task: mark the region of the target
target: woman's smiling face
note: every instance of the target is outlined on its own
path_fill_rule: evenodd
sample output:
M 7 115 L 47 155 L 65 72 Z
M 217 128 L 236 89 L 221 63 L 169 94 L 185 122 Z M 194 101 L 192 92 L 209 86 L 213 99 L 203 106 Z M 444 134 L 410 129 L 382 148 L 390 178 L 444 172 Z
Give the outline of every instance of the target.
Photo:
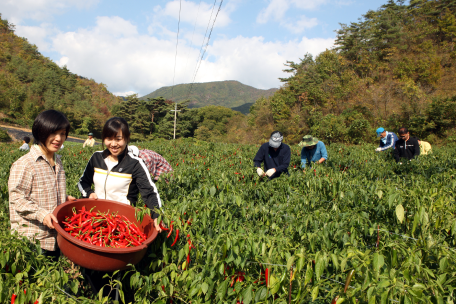
M 45 148 L 50 152 L 54 153 L 58 151 L 61 147 L 63 143 L 66 139 L 67 137 L 66 133 L 66 129 L 60 129 L 50 134 L 46 140 L 45 144 Z
M 122 131 L 120 129 L 119 132 L 114 136 L 110 137 L 106 137 L 104 140 L 104 144 L 108 149 L 110 151 L 111 155 L 116 157 L 120 155 L 125 149 L 127 145 L 126 141 L 122 135 Z

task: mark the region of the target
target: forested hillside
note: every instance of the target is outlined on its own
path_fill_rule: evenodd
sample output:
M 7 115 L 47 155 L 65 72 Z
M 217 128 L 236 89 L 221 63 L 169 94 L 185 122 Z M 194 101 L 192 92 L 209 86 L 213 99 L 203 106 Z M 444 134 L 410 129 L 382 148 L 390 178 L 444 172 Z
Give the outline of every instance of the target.
M 237 81 L 218 81 L 213 82 L 188 84 L 181 84 L 173 86 L 163 87 L 147 95 L 140 98 L 142 100 L 147 100 L 147 98 L 152 98 L 163 97 L 178 102 L 189 100 L 188 106 L 191 108 L 198 108 L 210 105 L 223 106 L 229 108 L 236 108 L 244 114 L 248 114 L 248 108 L 242 106 L 246 104 L 252 104 L 259 98 L 263 96 L 268 97 L 272 95 L 278 89 L 261 90 L 241 83 Z
M 0 14 L 0 122 L 13 123 L 26 126 L 30 126 L 38 113 L 45 109 L 56 109 L 65 113 L 71 123 L 72 133 L 85 134 L 90 130 L 98 136 L 105 121 L 110 115 L 112 106 L 121 101 L 109 92 L 104 84 L 100 84 L 74 74 L 65 67 L 61 68 L 49 59 L 40 54 L 36 46 L 31 44 L 25 39 L 14 34 L 14 26 L 7 21 L 2 19 Z
M 236 133 L 244 142 L 263 141 L 273 129 L 278 129 L 284 132 L 289 142 L 298 142 L 303 135 L 310 133 L 328 142 L 340 141 L 354 143 L 371 140 L 375 135 L 374 129 L 381 126 L 394 131 L 401 126 L 408 126 L 413 135 L 433 141 L 456 142 L 456 51 L 455 47 L 456 29 L 456 0 L 412 0 L 407 6 L 404 1 L 390 1 L 377 10 L 368 12 L 357 22 L 342 24 L 337 33 L 336 48 L 322 53 L 315 58 L 307 54 L 298 62 L 286 62 L 286 70 L 291 76 L 280 80 L 285 84 L 270 98 L 259 98 L 251 109 L 251 114 L 242 122 L 232 123 L 229 134 Z
M 136 95 L 126 96 L 126 100 L 114 106 L 112 110 L 113 115 L 124 117 L 129 124 L 130 128 L 133 133 L 132 140 L 150 140 L 158 138 L 172 139 L 174 134 L 174 115 L 175 103 L 162 97 L 152 98 L 145 100 L 140 100 Z M 176 138 L 187 137 L 194 137 L 201 140 L 212 141 L 222 141 L 226 138 L 228 123 L 231 120 L 243 120 L 245 116 L 238 112 L 225 107 L 211 105 L 196 109 L 190 109 L 187 102 L 177 103 L 178 113 L 176 127 Z

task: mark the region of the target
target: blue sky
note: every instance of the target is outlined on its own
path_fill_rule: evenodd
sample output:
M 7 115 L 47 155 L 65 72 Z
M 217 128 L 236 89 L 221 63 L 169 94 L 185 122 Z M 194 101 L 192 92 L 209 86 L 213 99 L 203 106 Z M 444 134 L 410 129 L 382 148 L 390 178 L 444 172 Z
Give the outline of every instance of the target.
M 106 84 L 111 92 L 121 95 L 136 93 L 142 96 L 162 87 L 180 83 L 233 80 L 264 89 L 281 86 L 278 77 L 284 77 L 283 64 L 288 60 L 297 61 L 307 53 L 315 55 L 328 48 L 332 48 L 339 24 L 354 22 L 369 10 L 377 10 L 387 0 L 224 0 L 214 26 L 206 53 L 194 78 L 201 47 L 206 44 L 205 35 L 208 23 L 212 24 L 221 0 L 211 1 L 193 0 L 156 1 L 84 0 L 1 0 L 0 5 L 1 16 L 16 25 L 16 33 L 37 45 L 40 52 L 62 66 L 66 65 L 72 72 Z M 176 41 L 179 12 L 181 6 L 179 40 L 176 58 Z

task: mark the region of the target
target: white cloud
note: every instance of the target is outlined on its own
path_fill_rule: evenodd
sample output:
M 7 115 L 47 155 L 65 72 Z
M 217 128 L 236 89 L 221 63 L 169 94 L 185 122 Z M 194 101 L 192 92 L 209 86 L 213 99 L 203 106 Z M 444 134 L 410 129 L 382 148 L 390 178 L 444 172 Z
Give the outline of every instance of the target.
M 96 4 L 101 0 L 2 0 L 0 3 L 0 11 L 2 14 L 2 18 L 6 19 L 15 24 L 20 24 L 23 19 L 31 19 L 39 21 L 47 20 L 53 16 L 51 15 L 63 13 L 71 7 L 75 7 L 78 9 L 86 9 Z
M 318 22 L 317 18 L 307 18 L 306 16 L 302 15 L 299 20 L 298 20 L 294 23 L 285 21 L 280 24 L 292 32 L 296 34 L 300 33 L 308 29 L 315 27 L 318 23 Z
M 181 22 L 185 22 L 194 25 L 196 19 L 196 25 L 200 27 L 207 27 L 209 20 L 214 20 L 218 9 L 218 3 L 213 9 L 213 3 L 207 3 L 202 1 L 198 4 L 194 2 L 182 0 L 182 2 L 180 18 Z M 179 17 L 180 1 L 176 0 L 174 1 L 168 2 L 164 8 L 158 6 L 154 8 L 155 15 L 174 17 L 177 21 Z M 215 27 L 222 27 L 227 25 L 231 22 L 229 14 L 234 9 L 234 5 L 232 4 L 226 9 L 222 8 L 218 14 L 215 24 Z M 210 21 L 210 25 L 212 26 L 213 21 Z
M 261 10 L 257 17 L 257 23 L 266 23 L 271 20 L 280 21 L 284 18 L 285 14 L 290 8 L 294 7 L 298 9 L 307 10 L 312 10 L 328 2 L 328 0 L 271 0 L 266 8 Z
M 131 95 L 136 94 L 136 92 L 132 91 L 128 91 L 124 92 L 118 92 L 112 93 L 116 96 L 121 96 L 125 97 Z
M 140 96 L 147 94 L 163 86 L 173 85 L 173 77 L 175 54 L 175 37 L 168 37 L 161 39 L 148 35 L 139 34 L 131 23 L 118 17 L 104 17 L 98 18 L 95 28 L 85 29 L 80 29 L 74 32 L 59 33 L 53 40 L 53 49 L 62 55 L 59 63 L 65 63 L 72 72 L 107 84 L 109 89 L 119 95 L 134 92 L 138 92 Z M 324 50 L 333 46 L 334 39 L 304 38 L 286 42 L 267 42 L 261 37 L 247 37 L 239 36 L 231 39 L 213 37 L 213 43 L 208 47 L 207 54 L 208 59 L 203 61 L 196 77 L 196 82 L 230 80 L 234 79 L 255 87 L 264 89 L 279 86 L 278 77 L 284 77 L 283 64 L 288 60 L 298 61 L 307 52 L 315 55 Z M 175 84 L 191 82 L 195 67 L 200 45 L 191 48 L 183 35 L 178 51 L 175 80 Z M 115 24 L 120 26 L 107 26 Z
M 47 38 L 51 35 L 55 35 L 59 31 L 49 23 L 43 23 L 39 26 L 31 26 L 17 25 L 15 32 L 18 36 L 25 37 L 27 38 L 29 42 L 38 46 L 40 51 L 49 51 L 51 46 Z

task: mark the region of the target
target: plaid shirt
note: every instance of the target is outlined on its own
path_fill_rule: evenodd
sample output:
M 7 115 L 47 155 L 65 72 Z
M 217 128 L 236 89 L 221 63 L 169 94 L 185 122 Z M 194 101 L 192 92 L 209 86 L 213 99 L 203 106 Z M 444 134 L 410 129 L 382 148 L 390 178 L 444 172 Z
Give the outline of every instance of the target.
M 153 176 L 155 180 L 158 180 L 159 176 L 164 173 L 171 172 L 172 170 L 170 164 L 166 161 L 164 157 L 157 153 L 153 151 L 149 150 L 141 150 L 139 153 L 139 157 L 144 161 L 151 175 L 152 176 Z
M 31 240 L 35 239 L 39 240 L 43 249 L 54 251 L 56 248 L 56 231 L 47 227 L 43 224 L 43 220 L 46 215 L 53 212 L 56 207 L 66 201 L 66 182 L 65 173 L 60 159 L 61 155 L 56 155 L 55 166 L 55 172 L 41 150 L 38 146 L 32 146 L 29 153 L 23 156 L 12 165 L 8 182 L 9 196 L 9 205 L 11 228 L 12 231 L 17 230 L 20 234 L 25 236 Z

